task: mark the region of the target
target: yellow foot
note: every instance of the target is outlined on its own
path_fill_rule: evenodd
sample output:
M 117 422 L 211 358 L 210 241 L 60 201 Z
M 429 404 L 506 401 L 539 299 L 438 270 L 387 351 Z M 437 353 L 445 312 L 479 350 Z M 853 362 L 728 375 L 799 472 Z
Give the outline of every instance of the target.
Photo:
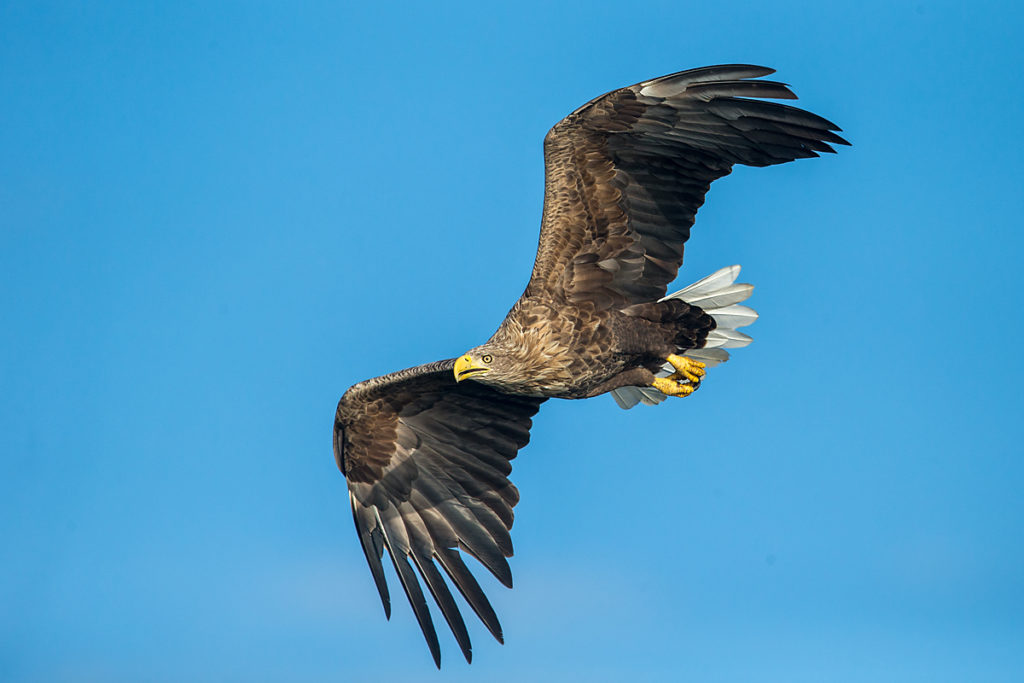
M 675 368 L 676 372 L 669 378 L 676 380 L 688 380 L 695 384 L 699 384 L 706 374 L 705 368 L 705 364 L 691 359 L 673 354 L 671 354 L 665 359 Z
M 652 386 L 668 396 L 687 396 L 693 393 L 697 385 L 695 384 L 680 382 L 669 377 L 659 377 L 654 379 Z

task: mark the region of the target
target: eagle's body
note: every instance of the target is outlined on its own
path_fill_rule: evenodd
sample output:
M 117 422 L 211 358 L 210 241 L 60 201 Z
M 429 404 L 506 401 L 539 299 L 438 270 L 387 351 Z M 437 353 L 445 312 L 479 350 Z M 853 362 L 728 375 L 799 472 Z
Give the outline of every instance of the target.
M 507 586 L 511 586 L 511 529 L 518 492 L 508 479 L 512 459 L 528 441 L 532 417 L 546 398 L 579 399 L 610 392 L 623 408 L 691 394 L 701 383 L 705 367 L 728 359 L 727 348 L 747 345 L 751 339 L 736 329 L 753 322 L 757 313 L 742 305 L 753 286 L 735 283 L 740 267 L 727 267 L 667 297 L 666 291 L 682 263 L 683 247 L 710 184 L 737 165 L 766 166 L 833 151 L 831 144 L 846 144 L 833 123 L 805 111 L 761 99 L 794 99 L 786 85 L 757 79 L 773 70 L 749 65 L 725 65 L 684 71 L 612 91 L 585 104 L 553 127 L 545 139 L 545 198 L 537 257 L 527 288 L 491 339 L 459 357 L 385 375 L 354 385 L 339 400 L 333 441 L 337 463 L 347 480 L 357 533 L 388 616 L 391 603 L 381 560 L 386 549 L 439 667 L 441 650 L 416 570 L 448 623 L 467 661 L 472 656 L 468 632 L 440 567 L 498 641 L 503 638 L 495 613 L 461 556 L 464 552 L 476 558 Z
M 632 306 L 622 309 L 598 310 L 591 301 L 575 306 L 565 299 L 533 297 L 527 292 L 516 304 L 491 339 L 479 348 L 481 354 L 492 351 L 509 360 L 517 370 L 515 377 L 482 375 L 478 381 L 510 393 L 549 398 L 577 399 L 595 396 L 623 386 L 649 385 L 666 357 L 681 348 L 700 348 L 715 323 L 703 310 L 676 299 Z

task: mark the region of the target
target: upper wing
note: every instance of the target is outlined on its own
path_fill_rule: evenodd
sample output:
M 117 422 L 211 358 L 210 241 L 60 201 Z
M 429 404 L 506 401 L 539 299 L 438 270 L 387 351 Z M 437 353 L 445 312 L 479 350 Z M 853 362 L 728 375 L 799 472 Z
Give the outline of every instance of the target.
M 683 71 L 610 92 L 589 102 L 555 125 L 545 138 L 546 181 L 544 211 L 538 253 L 527 294 L 539 289 L 563 293 L 571 302 L 592 301 L 599 308 L 660 299 L 682 263 L 683 246 L 711 182 L 729 173 L 734 164 L 765 166 L 834 151 L 828 143 L 849 144 L 833 132 L 841 129 L 823 118 L 790 106 L 748 98 L 796 99 L 784 84 L 750 79 L 773 73 L 773 69 L 747 65 L 722 65 Z
M 381 559 L 386 548 L 439 668 L 440 648 L 422 589 L 408 559 L 412 560 L 452 630 L 468 662 L 472 651 L 463 619 L 434 561 L 443 569 L 493 635 L 502 642 L 501 629 L 493 609 L 457 550 L 461 549 L 475 557 L 509 588 L 513 584 L 507 558 L 513 554 L 509 532 L 520 493 L 507 477 L 517 451 L 528 443 L 531 418 L 545 399 L 504 394 L 475 381 L 454 382 L 454 360 L 444 360 L 369 380 L 350 388 L 339 402 L 334 429 L 334 452 L 339 467 L 347 479 L 356 529 L 389 619 L 390 601 Z

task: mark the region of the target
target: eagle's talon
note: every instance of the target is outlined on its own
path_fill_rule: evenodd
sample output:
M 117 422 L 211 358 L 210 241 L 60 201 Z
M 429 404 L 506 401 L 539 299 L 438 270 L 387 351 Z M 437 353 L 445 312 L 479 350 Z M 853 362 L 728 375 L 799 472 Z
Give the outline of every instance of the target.
M 677 370 L 669 378 L 676 379 L 680 379 L 684 378 L 695 384 L 699 384 L 706 374 L 705 364 L 676 354 L 671 354 L 665 359 Z
M 686 381 L 690 382 L 694 384 L 698 384 L 703 380 L 705 372 L 701 371 L 700 373 L 687 371 L 678 371 L 668 376 L 670 378 L 681 382 Z
M 652 386 L 668 396 L 688 396 L 694 392 L 699 385 L 677 381 L 669 377 L 658 377 L 652 382 Z
M 700 387 L 701 383 L 701 379 L 694 379 L 688 376 L 683 375 L 677 372 L 668 376 L 667 378 L 681 384 L 685 384 L 692 385 L 694 390 Z

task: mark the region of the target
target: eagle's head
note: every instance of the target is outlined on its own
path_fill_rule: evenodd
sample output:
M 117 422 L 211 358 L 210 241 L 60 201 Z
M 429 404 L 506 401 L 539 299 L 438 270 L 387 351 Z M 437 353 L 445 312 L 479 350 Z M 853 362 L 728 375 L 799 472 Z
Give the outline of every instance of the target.
M 507 353 L 503 353 L 500 349 L 491 345 L 485 344 L 468 351 L 457 359 L 454 366 L 455 381 L 460 382 L 467 379 L 475 379 L 488 384 L 500 384 L 512 370 L 514 366 L 514 362 Z

